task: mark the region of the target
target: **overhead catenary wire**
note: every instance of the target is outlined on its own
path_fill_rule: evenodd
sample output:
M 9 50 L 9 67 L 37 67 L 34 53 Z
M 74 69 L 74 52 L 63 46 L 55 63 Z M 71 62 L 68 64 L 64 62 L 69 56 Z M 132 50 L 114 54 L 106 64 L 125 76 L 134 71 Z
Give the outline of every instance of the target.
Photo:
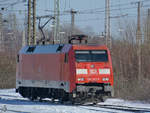
M 94 11 L 86 12 L 78 11 L 78 15 L 85 14 L 98 14 L 103 13 L 106 11 L 104 10 L 97 10 L 99 11 Z M 110 10 L 111 12 L 114 11 L 127 10 L 131 9 L 135 9 L 138 7 L 134 6 L 135 7 L 131 6 L 130 7 L 120 8 L 115 8 Z M 27 10 L 7 10 L 5 11 L 12 12 L 19 12 L 20 11 L 24 12 Z M 59 11 L 61 12 L 60 15 L 69 15 L 69 13 L 65 11 L 61 11 L 63 12 Z M 52 10 L 46 10 L 46 12 L 50 12 L 48 11 L 53 12 L 55 11 Z M 150 7 L 150 5 L 145 5 L 142 7 Z M 45 11 L 42 9 L 37 9 L 37 11 Z
M 90 12 L 94 11 L 92 12 L 97 12 L 98 9 L 98 13 L 100 9 L 102 9 L 103 12 L 105 8 L 104 7 L 102 8 L 88 9 L 84 10 L 79 10 L 79 12 L 83 12 L 88 13 L 88 10 Z M 118 4 L 110 5 L 111 8 L 120 6 L 128 6 L 134 3 L 132 2 L 127 2 L 129 3 Z M 23 0 L 16 0 L 15 2 L 4 4 L 0 4 L 0 6 L 3 5 L 8 5 L 8 6 L 17 4 L 21 3 L 25 3 L 24 2 Z M 150 0 L 140 0 L 143 2 L 150 2 Z M 70 6 L 70 0 L 69 1 L 69 8 Z M 51 12 L 54 12 L 54 10 L 51 10 Z M 12 1 L 10 0 L 5 0 L 8 1 Z M 44 9 L 39 9 L 42 10 Z M 66 4 L 66 3 L 65 2 L 65 4 Z M 128 8 L 129 7 L 127 7 L 127 8 Z M 37 10 L 38 10 L 38 9 L 37 8 Z M 113 10 L 114 10 L 114 9 L 113 8 Z M 119 9 L 118 8 L 118 10 L 119 10 Z
M 136 2 L 130 2 L 126 3 L 118 4 L 110 5 L 110 8 L 116 7 L 114 8 L 119 7 L 128 6 L 133 4 L 134 3 Z M 88 12 L 89 11 L 90 12 L 100 10 L 105 10 L 105 7 L 101 8 L 103 7 L 99 8 L 90 9 L 82 10 L 79 11 L 83 12 Z M 143 2 L 150 2 L 150 0 L 140 0 Z M 119 10 L 119 9 L 118 8 L 118 10 Z
M 82 12 L 78 11 L 78 15 L 89 14 L 98 14 L 106 12 L 103 10 L 98 10 L 100 11 L 86 12 Z M 27 10 L 7 10 L 5 11 L 12 12 L 21 12 L 19 11 L 24 12 Z M 125 7 L 127 8 L 122 8 L 122 10 L 136 9 L 138 7 Z M 67 15 L 68 15 L 70 14 L 66 12 L 62 12 L 61 14 L 60 12 L 60 16 Z M 109 10 L 112 11 L 118 11 L 121 9 L 117 8 L 115 9 Z M 53 10 L 46 10 L 46 13 L 48 11 L 55 12 Z M 145 7 L 149 7 L 150 5 L 144 5 L 146 6 L 142 6 Z M 36 10 L 39 11 L 40 11 L 40 10 L 45 12 L 44 10 L 40 9 Z
M 111 15 L 113 16 L 115 11 L 117 11 L 124 10 L 122 11 L 126 12 L 129 10 L 138 8 L 136 7 L 138 6 L 134 6 L 133 7 L 132 2 L 127 2 L 129 3 L 118 3 L 111 5 L 110 4 L 111 9 L 110 12 L 111 10 Z M 100 7 L 102 8 L 88 9 L 82 10 L 78 10 L 78 18 L 81 15 L 93 15 L 98 14 L 96 15 L 103 14 L 105 12 L 104 8 Z M 91 21 L 97 21 L 104 20 L 104 18 L 88 18 L 90 19 L 86 18 L 88 19 L 82 19 L 84 20 L 78 19 L 76 19 L 76 22 Z M 6 12 L 11 12 L 18 13 L 22 12 L 23 13 L 27 10 L 9 10 L 9 7 L 7 11 L 6 9 Z M 70 14 L 66 12 L 65 11 L 68 11 L 66 10 L 64 11 L 65 10 L 63 10 L 61 11 L 60 12 L 60 16 L 70 16 Z M 53 13 L 54 11 L 55 10 L 47 9 L 49 10 L 45 9 L 46 10 L 42 9 L 37 9 L 37 11 L 45 12 L 49 12 Z M 13 3 L 15 3 L 17 1 L 23 1 L 21 0 L 17 0 L 12 2 L 11 1 L 13 0 L 6 0 L 8 2 L 10 1 L 11 3 L 8 4 L 11 6 L 10 4 Z M 64 8 L 66 9 L 68 9 L 66 8 L 71 6 L 70 2 L 71 2 L 70 0 L 66 0 L 64 0 L 68 2 L 69 1 L 69 5 L 68 3 L 66 3 L 68 6 Z M 135 15 L 133 14 L 128 14 L 128 17 L 133 17 L 137 15 L 135 13 Z M 150 0 L 140 0 L 145 3 L 150 2 Z M 142 7 L 149 7 L 150 5 L 147 4 Z M 4 1 L 4 0 L 0 0 L 0 1 Z M 120 7 L 120 8 L 117 7 L 121 6 Z M 40 1 L 42 0 L 38 0 Z M 98 19 L 100 20 L 97 20 Z

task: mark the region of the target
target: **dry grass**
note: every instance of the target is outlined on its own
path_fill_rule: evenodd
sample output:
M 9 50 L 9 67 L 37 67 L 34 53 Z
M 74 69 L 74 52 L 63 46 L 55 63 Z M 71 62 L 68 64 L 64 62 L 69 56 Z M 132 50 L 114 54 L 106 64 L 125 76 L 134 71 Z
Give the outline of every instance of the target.
M 15 79 L 16 67 L 16 61 L 15 56 L 9 54 L 3 53 L 1 53 L 0 56 L 0 88 L 14 88 L 15 86 L 15 81 L 16 77 Z
M 112 59 L 113 63 L 114 73 L 115 93 L 115 96 L 121 98 L 125 99 L 138 100 L 146 100 L 150 98 L 150 81 L 149 70 L 150 54 L 149 56 L 150 51 L 148 48 L 143 46 L 142 59 L 142 69 L 141 80 L 138 80 L 138 57 L 136 53 L 137 53 L 135 45 L 128 43 L 130 42 L 125 42 L 121 41 L 114 44 Z

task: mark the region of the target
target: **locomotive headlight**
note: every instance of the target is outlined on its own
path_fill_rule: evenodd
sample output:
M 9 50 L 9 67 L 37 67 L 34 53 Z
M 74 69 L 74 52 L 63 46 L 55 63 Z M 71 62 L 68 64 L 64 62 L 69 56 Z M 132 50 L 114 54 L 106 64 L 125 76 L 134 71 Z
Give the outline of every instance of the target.
M 91 68 L 94 68 L 96 66 L 92 65 L 91 64 Z
M 76 69 L 76 74 L 88 74 L 88 70 L 86 69 Z
M 109 78 L 102 78 L 103 81 L 109 81 Z
M 99 69 L 99 74 L 110 74 L 110 69 L 109 68 L 107 69 Z
M 84 81 L 84 78 L 78 78 L 78 81 Z

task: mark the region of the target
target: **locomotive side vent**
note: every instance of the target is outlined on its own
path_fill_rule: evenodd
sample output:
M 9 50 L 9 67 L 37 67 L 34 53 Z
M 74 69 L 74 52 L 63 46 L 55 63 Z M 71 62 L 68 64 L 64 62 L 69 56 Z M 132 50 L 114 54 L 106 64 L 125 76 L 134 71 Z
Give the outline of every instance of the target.
M 26 52 L 34 52 L 34 51 L 36 47 L 29 47 Z
M 59 45 L 59 46 L 56 51 L 57 51 L 57 52 L 62 50 L 63 46 L 64 45 Z

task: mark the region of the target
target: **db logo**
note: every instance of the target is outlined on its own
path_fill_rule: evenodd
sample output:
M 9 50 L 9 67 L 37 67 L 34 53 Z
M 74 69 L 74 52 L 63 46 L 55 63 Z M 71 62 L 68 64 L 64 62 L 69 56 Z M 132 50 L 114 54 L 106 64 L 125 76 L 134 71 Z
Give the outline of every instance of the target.
M 97 74 L 97 70 L 95 69 L 90 69 L 90 74 Z

